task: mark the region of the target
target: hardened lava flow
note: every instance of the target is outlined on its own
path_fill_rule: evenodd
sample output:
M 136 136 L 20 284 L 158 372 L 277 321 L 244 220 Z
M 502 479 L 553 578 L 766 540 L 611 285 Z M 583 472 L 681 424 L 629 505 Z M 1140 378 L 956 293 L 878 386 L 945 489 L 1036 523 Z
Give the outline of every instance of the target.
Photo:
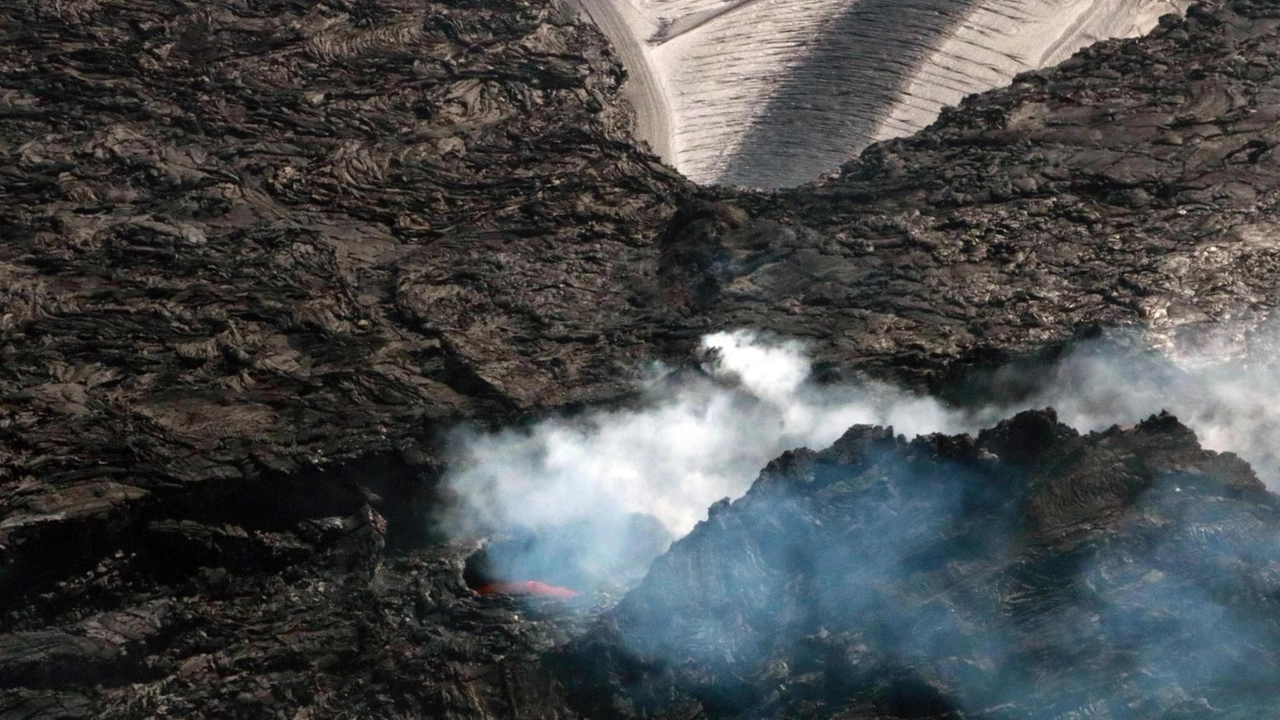
M 468 572 L 501 565 L 517 534 L 472 543 L 445 538 L 437 510 L 457 504 L 440 482 L 452 459 L 441 440 L 460 426 L 499 430 L 636 402 L 638 376 L 657 362 L 688 367 L 699 337 L 742 327 L 806 343 L 824 383 L 871 377 L 968 398 L 1038 374 L 1072 340 L 1124 326 L 1137 343 L 1192 357 L 1276 358 L 1273 322 L 1280 268 L 1280 0 L 1220 0 L 1191 6 L 1136 39 L 1108 41 L 965 102 L 913 136 L 877 143 L 820 183 L 768 194 L 694 184 L 634 142 L 621 58 L 596 26 L 551 0 L 65 0 L 0 3 L 0 720 L 192 717 L 312 718 L 780 717 L 909 718 L 1260 718 L 1276 705 L 1276 503 L 1238 460 L 1200 450 L 1195 437 L 1171 419 L 1079 436 L 1038 413 L 981 438 L 950 434 L 906 442 L 863 427 L 830 451 L 784 456 L 744 502 L 716 506 L 706 525 L 662 555 L 628 600 L 610 584 L 634 570 L 634 552 L 600 572 L 596 554 L 507 577 Z M 762 2 L 707 15 L 657 14 L 633 48 L 677 49 L 755 12 L 763 28 L 780 7 Z M 921 67 L 978 16 L 953 5 L 917 53 L 884 49 L 889 62 Z M 870 1 L 828 14 L 830 28 L 880 17 Z M 822 67 L 801 51 L 776 92 L 797 82 Z M 923 23 L 926 4 L 902 1 L 904 28 Z M 1244 384 L 1251 407 L 1270 402 L 1267 383 Z M 1026 6 L 987 4 L 986 27 Z M 813 32 L 815 54 L 846 34 Z M 743 74 L 742 97 L 761 99 Z

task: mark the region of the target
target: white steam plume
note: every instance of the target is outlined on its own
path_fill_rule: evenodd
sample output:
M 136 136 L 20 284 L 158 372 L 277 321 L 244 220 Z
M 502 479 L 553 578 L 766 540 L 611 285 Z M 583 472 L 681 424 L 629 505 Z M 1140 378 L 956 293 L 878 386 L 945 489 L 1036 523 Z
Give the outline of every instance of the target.
M 1053 368 L 1038 393 L 1025 404 L 1031 407 L 1054 406 L 1063 422 L 1080 430 L 1100 430 L 1115 424 L 1129 424 L 1163 409 L 1171 412 L 1195 431 L 1202 446 L 1211 450 L 1236 453 L 1251 464 L 1258 475 L 1274 492 L 1280 485 L 1280 362 L 1250 363 L 1240 360 L 1215 363 L 1180 363 L 1161 355 L 1145 355 L 1117 351 L 1103 342 L 1081 344 Z M 994 408 L 983 413 L 987 421 L 1010 408 Z
M 799 342 L 768 343 L 746 330 L 705 336 L 707 376 L 667 386 L 655 372 L 640 409 L 592 412 L 572 419 L 549 419 L 530 428 L 511 429 L 493 434 L 460 433 L 454 437 L 457 454 L 447 481 L 465 503 L 469 520 L 483 527 L 547 528 L 600 515 L 638 513 L 656 516 L 670 531 L 681 535 L 706 515 L 707 506 L 724 497 L 741 495 L 765 464 L 785 450 L 801 446 L 823 447 L 836 440 L 851 424 L 891 424 L 907 434 L 962 429 L 956 414 L 947 412 L 936 402 L 879 385 L 856 388 L 820 388 L 808 383 L 810 365 Z
M 717 499 L 742 495 L 765 464 L 788 448 L 824 448 L 854 424 L 890 425 L 904 435 L 973 432 L 1025 408 L 1055 406 L 1063 422 L 1084 431 L 1133 422 L 1166 408 L 1195 430 L 1206 448 L 1240 453 L 1273 489 L 1280 483 L 1276 454 L 1280 439 L 1280 368 L 1225 365 L 1186 370 L 1167 360 L 1123 354 L 1102 343 L 1082 344 L 1042 375 L 1039 393 L 1016 406 L 992 405 L 964 410 L 884 384 L 819 386 L 810 381 L 810 365 L 801 343 L 768 341 L 747 330 L 709 335 L 703 339 L 705 375 L 673 382 L 658 369 L 650 375 L 642 402 L 637 409 L 596 411 L 568 419 L 549 419 L 530 427 L 485 434 L 459 431 L 453 438 L 454 456 L 447 482 L 461 501 L 454 528 L 460 532 L 519 531 L 554 535 L 571 526 L 578 542 L 616 555 L 636 514 L 655 516 L 673 535 L 686 533 Z

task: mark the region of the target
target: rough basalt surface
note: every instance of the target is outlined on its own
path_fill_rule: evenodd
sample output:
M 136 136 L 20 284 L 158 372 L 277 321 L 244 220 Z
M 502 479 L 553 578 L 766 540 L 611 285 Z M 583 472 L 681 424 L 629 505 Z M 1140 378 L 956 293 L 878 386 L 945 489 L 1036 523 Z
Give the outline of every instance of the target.
M 1083 436 L 1058 422 L 1052 412 L 1027 412 L 973 437 L 931 436 L 908 441 L 883 428 L 853 427 L 828 450 L 790 452 L 771 463 L 743 499 L 713 507 L 709 518 L 656 562 L 647 577 L 568 656 L 563 674 L 586 717 L 1072 718 L 1264 717 L 1280 698 L 1280 599 L 1278 595 L 1280 503 L 1237 457 L 1201 451 L 1193 434 L 1169 415 L 1155 416 L 1137 426 Z
M 700 333 L 745 325 L 809 340 L 832 373 L 866 372 L 939 387 L 973 369 L 1039 354 L 1097 326 L 1136 325 L 1156 342 L 1226 353 L 1267 352 L 1258 334 L 1276 304 L 1280 3 L 1257 0 L 1200 6 L 1143 40 L 1106 44 L 949 113 L 918 137 L 879 146 L 820 185 L 770 196 L 695 188 L 633 143 L 619 88 L 625 76 L 600 33 L 548 1 L 422 3 L 417 0 L 130 0 L 0 1 L 0 717 L 292 717 L 544 717 L 563 710 L 551 671 L 528 660 L 566 642 L 598 605 L 558 615 L 472 594 L 460 577 L 469 548 L 437 543 L 431 521 L 441 430 L 461 420 L 492 423 L 590 403 L 625 401 L 635 369 L 654 358 L 681 363 Z

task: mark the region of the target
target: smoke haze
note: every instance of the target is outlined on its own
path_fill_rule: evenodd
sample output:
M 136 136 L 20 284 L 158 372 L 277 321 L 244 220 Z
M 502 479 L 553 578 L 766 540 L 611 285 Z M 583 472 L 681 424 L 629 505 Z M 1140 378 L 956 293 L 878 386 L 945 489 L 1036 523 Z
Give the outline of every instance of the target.
M 1221 452 L 1234 452 L 1250 463 L 1261 480 L 1273 491 L 1280 488 L 1280 384 L 1280 363 L 1263 364 L 1240 360 L 1212 363 L 1196 358 L 1175 360 L 1157 353 L 1141 353 L 1119 350 L 1105 339 L 1082 344 L 1071 351 L 1050 373 L 1039 392 L 1022 407 L 986 408 L 981 419 L 987 424 L 1014 409 L 1053 406 L 1063 422 L 1080 430 L 1101 430 L 1115 424 L 1131 424 L 1164 408 L 1194 430 L 1204 448 Z
M 768 339 L 747 330 L 711 334 L 702 340 L 701 374 L 691 378 L 658 366 L 646 375 L 642 400 L 635 409 L 590 412 L 578 417 L 549 419 L 529 427 L 490 433 L 459 431 L 452 438 L 453 457 L 446 481 L 461 501 L 451 523 L 458 534 L 526 533 L 533 537 L 556 537 L 554 554 L 532 542 L 500 564 L 500 573 L 520 577 L 545 576 L 550 566 L 565 564 L 564 547 L 584 548 L 574 564 L 606 573 L 627 559 L 637 517 L 653 516 L 675 537 L 688 532 L 716 500 L 741 496 L 767 462 L 792 447 L 824 448 L 854 424 L 886 425 L 905 435 L 975 432 L 1021 409 L 1054 406 L 1063 422 L 1084 431 L 1129 424 L 1166 408 L 1195 430 L 1205 448 L 1240 453 L 1273 490 L 1278 484 L 1276 438 L 1280 436 L 1280 406 L 1274 402 L 1280 369 L 1229 364 L 1186 369 L 1163 357 L 1121 352 L 1102 340 L 1078 345 L 1044 375 L 1040 391 L 1018 404 L 961 409 L 881 383 L 822 387 L 811 381 L 809 360 L 801 342 Z M 665 547 L 646 550 L 645 563 Z

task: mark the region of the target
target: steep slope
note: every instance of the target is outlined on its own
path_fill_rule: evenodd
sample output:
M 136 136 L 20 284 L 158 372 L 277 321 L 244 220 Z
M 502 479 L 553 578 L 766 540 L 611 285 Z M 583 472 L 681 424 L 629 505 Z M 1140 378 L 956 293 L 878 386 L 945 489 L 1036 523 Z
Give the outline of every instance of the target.
M 682 288 L 694 288 L 712 327 L 764 326 L 788 337 L 812 338 L 828 362 L 850 357 L 886 365 L 942 368 L 963 356 L 1018 353 L 1096 326 L 1132 325 L 1141 328 L 1151 345 L 1188 357 L 1273 356 L 1264 332 L 1275 308 L 1280 234 L 1276 213 L 1280 176 L 1278 80 L 1268 67 L 1279 50 L 1277 6 L 1249 3 L 1215 12 L 1194 6 L 1186 23 L 1170 23 L 1143 40 L 1095 45 L 1053 72 L 1020 75 L 1010 88 L 972 98 L 917 136 L 874 146 L 834 178 L 816 188 L 754 196 L 728 196 L 748 210 L 739 218 L 720 210 L 685 212 L 668 231 L 669 241 L 719 259 L 700 273 L 672 272 Z
M 567 661 L 567 677 L 585 714 L 592 717 L 1043 718 L 1265 717 L 1280 696 L 1278 597 L 1280 499 L 1266 491 L 1239 458 L 1200 451 L 1192 433 L 1170 416 L 1154 417 L 1135 427 L 1081 437 L 1047 412 L 1022 414 L 974 438 L 935 436 L 908 441 L 880 428 L 854 427 L 828 450 L 790 452 L 768 466 L 745 498 L 713 507 L 710 518 L 672 548 Z
M 734 2 L 687 0 L 583 0 L 582 4 L 619 49 L 631 76 L 627 91 L 638 110 L 638 133 L 668 162 L 698 183 L 793 188 L 836 168 L 872 142 L 915 132 L 929 124 L 943 107 L 959 102 L 966 95 L 1004 85 L 1018 72 L 1046 67 L 1101 39 L 1137 36 L 1150 30 L 1162 14 L 1181 12 L 1189 3 L 1182 0 L 892 0 L 741 0 Z

